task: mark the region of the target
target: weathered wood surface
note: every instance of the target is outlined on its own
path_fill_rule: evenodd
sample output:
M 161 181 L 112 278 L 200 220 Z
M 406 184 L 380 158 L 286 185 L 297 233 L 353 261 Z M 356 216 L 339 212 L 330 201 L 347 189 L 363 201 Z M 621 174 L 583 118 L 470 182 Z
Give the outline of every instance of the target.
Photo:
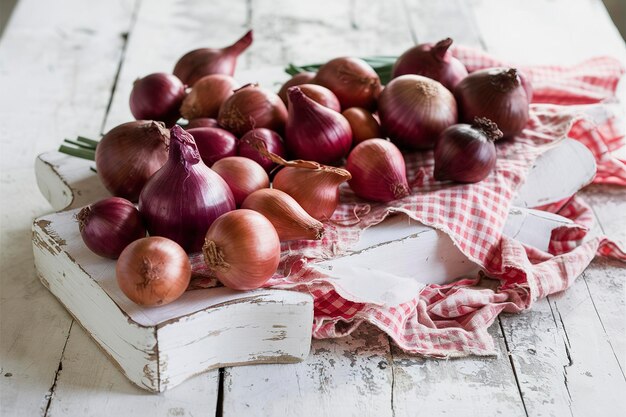
M 156 411 L 177 415 L 213 415 L 241 409 L 241 404 L 228 405 L 226 389 L 220 406 L 217 373 L 208 374 L 161 396 L 149 396 L 138 393 L 108 361 L 37 281 L 32 266 L 29 231 L 31 219 L 49 210 L 36 189 L 31 163 L 36 154 L 54 148 L 62 137 L 80 134 L 96 136 L 102 124 L 109 127 L 129 116 L 124 107 L 130 83 L 138 75 L 171 68 L 177 55 L 160 45 L 171 38 L 195 37 L 184 49 L 207 44 L 218 46 L 234 39 L 226 29 L 214 30 L 215 25 L 243 30 L 252 21 L 257 32 L 257 45 L 241 63 L 246 67 L 308 62 L 340 54 L 333 46 L 338 44 L 349 55 L 402 52 L 414 39 L 421 41 L 435 40 L 453 34 L 458 41 L 484 47 L 500 57 L 526 63 L 573 63 L 601 52 L 624 58 L 626 51 L 599 0 L 533 0 L 525 2 L 488 0 L 454 1 L 450 8 L 435 0 L 381 2 L 374 4 L 364 1 L 328 2 L 296 12 L 294 7 L 263 0 L 215 3 L 207 7 L 195 2 L 143 2 L 137 5 L 137 18 L 133 17 L 135 2 L 115 2 L 97 6 L 66 0 L 63 5 L 21 0 L 0 44 L 0 65 L 2 165 L 2 369 L 1 404 L 9 415 L 110 415 L 110 411 L 133 409 L 135 415 L 154 415 Z M 591 407 L 599 415 L 621 415 L 620 402 L 623 396 L 624 342 L 624 267 L 614 262 L 596 261 L 568 293 L 537 303 L 531 312 L 503 318 L 491 331 L 505 341 L 499 360 L 466 360 L 477 368 L 462 385 L 463 373 L 432 371 L 438 362 L 426 361 L 432 372 L 394 360 L 399 353 L 392 351 L 386 357 L 393 370 L 403 369 L 424 386 L 437 382 L 450 389 L 441 395 L 441 408 L 430 405 L 434 415 L 457 409 L 463 402 L 458 398 L 481 398 L 484 410 L 499 409 L 496 400 L 482 396 L 482 381 L 498 369 L 514 378 L 519 391 L 501 415 L 587 415 Z M 142 26 L 151 26 L 133 53 L 147 56 L 166 55 L 158 66 L 157 60 L 120 78 L 108 121 L 103 122 L 125 42 L 121 34 L 131 31 L 129 43 Z M 608 234 L 623 229 L 624 195 L 605 187 L 593 188 L 598 195 L 611 195 L 613 203 L 599 198 L 591 202 Z M 253 404 L 294 401 L 298 387 L 273 378 L 284 398 L 266 390 L 264 398 L 255 394 L 263 385 L 238 382 L 239 396 L 251 399 L 249 415 L 255 415 Z M 224 375 L 237 372 L 237 381 L 262 380 L 262 375 L 279 375 L 278 367 L 288 374 L 299 365 L 259 366 L 247 376 L 241 374 L 246 368 L 227 368 Z M 401 403 L 392 381 L 393 410 L 398 414 L 422 415 L 422 410 L 412 404 L 430 401 L 422 390 L 416 389 L 410 403 Z M 364 398 L 371 398 L 375 393 L 364 391 L 363 395 L 339 399 L 347 414 L 356 415 Z M 310 363 L 329 363 L 342 355 L 315 351 L 329 341 L 314 341 Z M 576 305 L 581 299 L 587 312 L 590 299 L 599 319 L 578 319 Z M 357 335 L 336 343 L 357 344 L 368 337 Z M 336 386 L 349 385 L 351 376 L 334 376 Z M 563 342 L 569 334 L 571 365 Z M 598 355 L 586 346 L 599 346 L 606 355 Z M 550 312 L 558 306 L 564 324 Z M 319 401 L 308 412 L 321 415 Z M 323 401 L 340 401 L 329 392 Z M 27 327 L 22 325 L 24 316 L 30 319 Z M 487 366 L 490 371 L 481 373 L 478 368 Z M 130 42 L 125 56 L 132 56 Z M 359 35 L 373 30 L 375 35 Z

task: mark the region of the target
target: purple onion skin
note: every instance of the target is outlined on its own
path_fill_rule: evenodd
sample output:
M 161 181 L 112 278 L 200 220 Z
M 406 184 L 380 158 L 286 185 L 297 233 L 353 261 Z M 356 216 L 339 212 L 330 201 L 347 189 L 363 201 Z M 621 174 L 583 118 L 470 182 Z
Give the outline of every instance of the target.
M 90 250 L 100 256 L 112 259 L 117 259 L 126 246 L 134 241 L 146 236 L 146 230 L 140 213 L 130 201 L 117 197 L 110 197 L 83 208 L 76 216 L 79 223 L 79 228 L 83 241 Z
M 269 129 L 263 128 L 258 128 L 248 132 L 237 142 L 237 154 L 240 156 L 246 157 L 253 160 L 261 165 L 268 174 L 275 168 L 277 164 L 259 153 L 250 143 L 254 143 L 254 141 L 259 140 L 264 142 L 268 151 L 286 159 L 286 151 L 285 146 L 280 136 L 275 132 Z
M 235 209 L 235 201 L 231 191 L 223 179 L 203 163 L 192 135 L 175 125 L 171 130 L 169 158 L 163 167 L 148 181 L 139 198 L 139 210 L 144 217 L 150 236 L 162 236 L 175 241 L 188 252 L 195 252 L 201 250 L 206 232 L 215 219 L 227 212 Z
M 184 85 L 176 76 L 165 73 L 154 73 L 135 81 L 130 97 L 129 101 L 131 112 L 136 120 L 155 120 L 164 122 L 169 127 L 173 125 L 180 117 L 179 109 L 186 94 Z
M 219 127 L 217 120 L 213 118 L 195 118 L 197 119 L 190 120 L 186 126 L 185 127 L 186 130 L 203 127 Z
M 314 78 L 316 74 L 313 72 L 302 72 L 295 75 L 284 83 L 279 90 L 278 95 L 287 107 L 288 103 L 287 90 L 291 87 L 300 85 L 304 84 L 308 84 L 312 83 Z
M 229 156 L 236 156 L 237 152 L 237 138 L 231 133 L 223 129 L 214 127 L 202 127 L 200 128 L 187 129 L 187 132 L 193 136 L 197 147 L 203 161 L 209 167 L 219 160 Z

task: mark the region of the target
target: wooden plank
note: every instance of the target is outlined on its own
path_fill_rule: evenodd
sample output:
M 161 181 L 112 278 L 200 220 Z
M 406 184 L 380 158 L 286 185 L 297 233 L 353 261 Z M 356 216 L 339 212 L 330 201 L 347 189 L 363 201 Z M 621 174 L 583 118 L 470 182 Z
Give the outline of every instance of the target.
M 9 25 L 0 42 L 0 111 L 2 115 L 0 166 L 0 184 L 2 199 L 0 227 L 2 278 L 2 302 L 0 307 L 2 320 L 2 335 L 0 342 L 3 376 L 0 380 L 0 400 L 3 410 L 14 416 L 45 415 L 58 371 L 63 348 L 66 342 L 72 319 L 41 284 L 35 275 L 30 234 L 32 219 L 50 210 L 49 203 L 44 200 L 37 189 L 33 169 L 33 157 L 42 151 L 56 148 L 65 135 L 71 136 L 79 133 L 90 135 L 99 132 L 124 43 L 122 35 L 129 30 L 134 1 L 119 1 L 112 3 L 95 3 L 86 8 L 81 1 L 67 0 L 63 2 L 45 3 L 28 0 L 22 0 L 17 5 Z
M 391 389 L 393 380 L 387 335 L 370 325 L 362 325 L 353 335 L 338 339 L 314 340 L 310 356 L 301 364 L 225 368 L 224 380 L 223 417 L 251 415 L 256 416 L 336 415 L 340 416 L 379 417 L 392 416 L 392 396 Z

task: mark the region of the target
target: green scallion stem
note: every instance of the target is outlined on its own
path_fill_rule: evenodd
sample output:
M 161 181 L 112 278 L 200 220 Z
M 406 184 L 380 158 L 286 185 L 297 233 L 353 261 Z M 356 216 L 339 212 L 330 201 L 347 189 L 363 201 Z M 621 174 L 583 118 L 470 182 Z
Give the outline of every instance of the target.
M 76 141 L 65 139 L 64 142 L 65 143 L 73 145 L 82 149 L 92 150 L 96 150 L 92 146 L 87 144 Z
M 77 136 L 77 141 L 90 145 L 91 145 L 92 148 L 95 149 L 99 142 L 99 141 L 87 138 L 81 136 Z
M 84 159 L 91 160 L 95 160 L 95 151 L 90 149 L 78 148 L 67 146 L 62 144 L 59 148 L 59 152 Z

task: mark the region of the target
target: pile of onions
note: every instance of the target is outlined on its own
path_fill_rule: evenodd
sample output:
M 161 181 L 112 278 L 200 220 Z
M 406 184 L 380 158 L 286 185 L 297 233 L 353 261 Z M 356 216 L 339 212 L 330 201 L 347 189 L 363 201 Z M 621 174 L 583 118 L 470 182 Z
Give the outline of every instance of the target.
M 211 166 L 220 159 L 236 155 L 237 138 L 231 133 L 223 129 L 215 127 L 202 127 L 198 128 L 186 129 L 193 137 L 197 147 L 203 161 L 207 166 Z
M 236 156 L 232 156 L 221 159 L 214 164 L 211 169 L 219 174 L 228 185 L 233 194 L 237 207 L 241 206 L 242 202 L 253 192 L 261 189 L 269 187 L 269 178 L 267 173 L 259 164 L 252 160 L 244 157 Z
M 195 83 L 190 93 L 185 97 L 180 108 L 180 113 L 185 119 L 190 120 L 198 118 L 217 118 L 220 107 L 226 99 L 232 95 L 234 91 L 240 87 L 239 83 L 230 76 L 222 74 L 213 74 L 203 77 Z
M 237 154 L 253 160 L 263 167 L 268 174 L 277 164 L 269 158 L 263 155 L 260 151 L 263 149 L 281 157 L 286 157 L 286 152 L 285 147 L 281 138 L 276 132 L 263 128 L 249 130 L 237 143 Z
M 403 75 L 392 80 L 384 89 L 379 99 L 378 110 L 382 127 L 394 143 L 410 149 L 425 149 L 433 147 L 436 139 L 443 130 L 457 122 L 457 111 L 456 102 L 452 93 L 440 83 L 431 79 L 417 75 Z
M 426 43 L 418 45 L 404 52 L 398 59 L 394 65 L 392 75 L 393 79 L 401 75 L 412 74 L 421 75 L 438 81 L 452 92 L 458 83 L 468 75 L 467 68 L 448 51 L 453 42 L 451 38 L 446 38 L 434 44 L 430 43 Z
M 281 99 L 274 93 L 258 86 L 258 84 L 248 84 L 237 90 L 223 103 L 219 111 L 218 120 L 219 125 L 223 127 L 239 137 L 254 128 L 267 128 L 279 132 L 283 132 L 287 117 L 287 110 Z
M 131 201 L 137 201 L 139 194 L 150 177 L 164 165 L 168 158 L 169 132 L 161 122 L 147 121 L 141 121 L 127 122 L 116 127 L 103 136 L 96 149 L 95 158 L 97 173 L 102 183 L 113 195 L 125 198 Z
M 348 120 L 352 131 L 352 140 L 353 146 L 358 144 L 368 139 L 382 137 L 382 130 L 379 123 L 369 111 L 365 109 L 357 107 L 352 107 L 343 111 L 342 115 Z
M 529 104 L 532 98 L 532 89 L 529 82 L 515 68 L 491 68 L 474 72 L 458 84 L 454 93 L 459 105 L 460 119 L 465 122 L 470 123 L 477 117 L 485 117 L 497 124 L 506 139 L 521 133 L 529 118 Z
M 191 87 L 201 78 L 207 75 L 214 74 L 223 74 L 231 76 L 234 74 L 238 56 L 250 46 L 253 40 L 253 33 L 251 29 L 241 38 L 233 44 L 222 49 L 204 48 L 197 49 L 189 52 L 179 59 L 174 68 L 173 73 L 185 84 Z
M 381 202 L 388 202 L 405 197 L 410 194 L 407 180 L 405 164 L 402 154 L 394 144 L 384 139 L 375 138 L 366 140 L 357 145 L 351 152 L 347 159 L 346 168 L 351 174 L 352 178 L 348 183 L 357 196 L 370 201 Z
M 289 104 L 288 103 L 287 92 L 290 87 L 297 86 L 304 84 L 311 84 L 315 76 L 315 72 L 301 72 L 296 74 L 290 79 L 285 82 L 281 87 L 278 93 L 279 96 L 285 105 Z
M 91 251 L 100 256 L 113 259 L 117 259 L 126 246 L 136 240 L 146 236 L 146 231 L 140 213 L 130 201 L 117 197 L 110 197 L 85 207 L 76 215 L 81 236 L 85 244 Z
M 228 186 L 220 176 L 203 163 L 192 135 L 175 125 L 171 130 L 171 137 L 169 149 L 169 158 L 165 164 L 148 182 L 141 193 L 139 200 L 139 210 L 145 219 L 149 235 L 163 236 L 173 240 L 179 244 L 187 251 L 197 251 L 201 249 L 205 232 L 217 217 L 235 208 L 234 197 Z
M 341 57 L 333 59 L 320 67 L 313 81 L 315 83 L 323 86 L 331 90 L 338 98 L 342 108 L 355 107 L 362 107 L 372 111 L 376 106 L 376 101 L 382 88 L 379 77 L 372 67 L 363 60 L 359 58 L 347 57 Z
M 147 237 L 135 241 L 126 247 L 120 256 L 116 264 L 116 279 L 121 290 L 128 298 L 137 304 L 144 306 L 159 306 L 168 304 L 180 297 L 188 287 L 191 277 L 191 265 L 188 257 L 183 248 L 174 241 L 161 237 Z
M 286 144 L 288 152 L 293 156 L 297 158 L 316 161 L 322 163 L 333 163 L 346 156 L 350 149 L 352 141 L 352 135 L 350 124 L 340 113 L 323 106 L 306 96 L 300 87 L 290 87 L 288 94 L 289 100 L 289 115 L 286 128 Z
M 179 108 L 185 97 L 185 87 L 181 81 L 174 75 L 163 73 L 155 73 L 136 80 L 131 91 L 129 103 L 131 112 L 136 120 L 155 120 L 164 122 L 167 126 L 171 126 L 179 119 L 180 115 Z
M 204 245 L 202 249 L 207 266 L 212 270 L 220 281 L 227 287 L 238 290 L 248 290 L 261 287 L 276 272 L 280 259 L 280 243 L 278 235 L 271 222 L 262 215 L 255 211 L 244 209 L 240 209 L 225 214 L 217 219 L 207 231 Z

